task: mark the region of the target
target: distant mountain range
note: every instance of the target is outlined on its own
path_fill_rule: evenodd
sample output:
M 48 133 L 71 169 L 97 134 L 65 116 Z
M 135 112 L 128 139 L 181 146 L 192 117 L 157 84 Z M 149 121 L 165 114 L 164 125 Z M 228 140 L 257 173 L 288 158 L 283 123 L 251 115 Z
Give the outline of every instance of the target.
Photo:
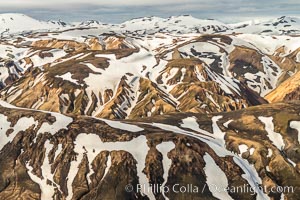
M 223 23 L 217 20 L 209 19 L 204 20 L 195 18 L 189 15 L 173 16 L 168 18 L 152 17 L 145 17 L 133 19 L 119 24 L 106 24 L 96 20 L 88 20 L 83 22 L 75 23 L 64 22 L 60 20 L 56 21 L 51 20 L 47 22 L 34 19 L 23 14 L 12 13 L 10 14 L 0 14 L 0 32 L 3 32 L 9 29 L 9 33 L 37 30 L 44 30 L 59 29 L 75 27 L 98 27 L 107 28 L 111 31 L 118 32 L 128 31 L 134 33 L 140 33 L 144 32 L 148 34 L 160 32 L 175 33 L 208 33 L 206 34 L 215 33 L 244 33 L 255 34 L 274 35 L 272 34 L 283 35 L 299 34 L 300 23 L 300 19 L 295 17 L 288 17 L 284 16 L 270 20 L 255 20 L 230 24 Z

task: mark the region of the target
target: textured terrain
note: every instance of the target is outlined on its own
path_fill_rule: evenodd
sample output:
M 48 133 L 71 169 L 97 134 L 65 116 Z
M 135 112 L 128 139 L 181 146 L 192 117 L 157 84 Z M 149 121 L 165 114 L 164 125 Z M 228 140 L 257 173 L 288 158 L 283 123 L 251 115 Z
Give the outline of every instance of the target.
M 0 20 L 0 199 L 53 199 L 57 200 L 74 199 L 92 200 L 133 199 L 224 199 L 291 200 L 300 199 L 300 73 L 300 18 L 282 17 L 267 21 L 243 22 L 236 24 L 227 24 L 214 20 L 200 20 L 187 15 L 167 18 L 149 17 L 135 19 L 119 24 L 106 24 L 93 20 L 80 23 L 66 23 L 62 21 L 39 21 L 21 14 L 2 14 Z M 176 184 L 185 186 L 190 185 L 200 188 L 198 192 L 180 193 L 155 190 L 154 185 L 171 188 Z M 236 188 L 246 186 L 255 188 L 255 192 L 216 191 L 214 185 L 223 188 Z M 138 183 L 151 190 L 140 191 L 137 187 Z M 284 188 L 290 191 L 273 191 L 272 188 Z M 127 185 L 132 185 L 132 191 L 126 191 Z

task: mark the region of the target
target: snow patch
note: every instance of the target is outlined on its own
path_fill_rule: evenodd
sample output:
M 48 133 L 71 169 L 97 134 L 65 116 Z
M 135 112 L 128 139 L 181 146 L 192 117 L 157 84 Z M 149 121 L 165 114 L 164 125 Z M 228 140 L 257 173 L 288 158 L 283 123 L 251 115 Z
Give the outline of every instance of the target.
M 293 121 L 290 123 L 290 127 L 293 129 L 296 129 L 298 132 L 298 142 L 300 145 L 300 122 L 298 121 Z
M 267 131 L 268 135 L 267 135 L 268 137 L 275 146 L 280 150 L 284 148 L 285 146 L 283 138 L 281 134 L 279 133 L 274 132 L 274 130 L 273 117 L 263 117 L 261 116 L 257 118 L 264 124 L 265 124 L 265 130 Z
M 69 72 L 66 73 L 62 75 L 58 75 L 54 76 L 57 78 L 61 78 L 66 81 L 68 81 L 75 84 L 79 84 L 78 81 L 78 80 L 72 78 L 72 74 Z
M 204 169 L 206 176 L 207 182 L 206 182 L 213 196 L 219 199 L 224 199 L 228 200 L 232 199 L 231 197 L 226 190 L 220 192 L 216 190 L 216 186 L 219 188 L 228 188 L 228 180 L 226 175 L 215 162 L 213 158 L 207 153 L 203 156 L 203 158 L 206 164 L 204 168 Z
M 104 119 L 99 119 L 103 121 L 111 127 L 118 129 L 119 129 L 132 132 L 139 132 L 144 130 L 144 129 L 139 127 L 135 125 L 127 124 L 117 121 L 108 120 Z
M 175 148 L 175 144 L 172 142 L 165 142 L 156 146 L 156 149 L 162 153 L 163 157 L 163 166 L 164 174 L 163 176 L 164 180 L 164 184 L 163 182 L 162 187 L 163 185 L 164 187 L 167 182 L 168 178 L 168 173 L 172 163 L 172 160 L 167 157 L 167 155 L 171 150 Z M 163 196 L 168 200 L 168 199 L 164 193 L 164 190 L 163 192 Z

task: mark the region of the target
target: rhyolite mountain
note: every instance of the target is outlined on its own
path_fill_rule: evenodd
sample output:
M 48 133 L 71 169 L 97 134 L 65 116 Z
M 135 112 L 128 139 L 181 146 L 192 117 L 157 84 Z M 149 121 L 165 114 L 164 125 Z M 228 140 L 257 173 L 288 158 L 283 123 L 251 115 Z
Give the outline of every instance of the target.
M 40 21 L 21 14 L 0 14 L 0 194 L 0 199 L 86 199 L 225 199 L 299 199 L 300 147 L 300 71 L 300 19 L 285 16 L 265 21 L 256 20 L 234 24 L 226 24 L 213 19 L 203 20 L 187 15 L 166 18 L 152 17 L 137 18 L 118 24 L 107 24 L 92 19 L 79 23 L 69 23 L 61 21 Z M 191 184 L 200 188 L 202 192 L 183 194 L 171 192 L 137 191 L 136 184 L 168 186 Z M 214 190 L 213 184 L 223 188 L 248 186 L 256 189 L 254 194 L 228 191 L 220 193 Z M 292 192 L 282 191 L 270 192 L 273 187 L 292 188 Z M 128 184 L 133 185 L 133 192 L 125 192 Z
M 299 199 L 300 176 L 299 137 L 300 129 L 299 102 L 289 103 L 279 103 L 262 105 L 236 111 L 210 114 L 180 113 L 127 121 L 116 121 L 100 119 L 77 115 L 64 116 L 60 114 L 17 108 L 1 101 L 0 116 L 1 120 L 0 185 L 0 199 L 7 199 L 157 199 Z M 134 186 L 139 183 L 147 186 L 155 184 L 171 188 L 175 183 L 184 186 L 191 184 L 202 189 L 198 193 L 154 192 L 141 192 L 135 188 L 132 192 L 126 192 L 125 186 L 129 184 Z M 256 189 L 256 193 L 246 192 L 219 192 L 214 189 L 214 185 L 223 188 L 248 186 Z M 286 188 L 285 193 L 277 192 L 270 192 L 272 188 Z M 258 188 L 267 188 L 262 191 Z

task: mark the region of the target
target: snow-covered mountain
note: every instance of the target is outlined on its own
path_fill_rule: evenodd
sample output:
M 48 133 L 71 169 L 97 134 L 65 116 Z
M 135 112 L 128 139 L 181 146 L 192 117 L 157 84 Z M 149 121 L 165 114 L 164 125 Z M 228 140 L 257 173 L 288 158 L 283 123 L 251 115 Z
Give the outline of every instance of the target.
M 173 190 L 151 190 L 151 185 L 172 188 L 174 184 L 201 189 L 201 193 L 196 192 L 184 193 L 184 197 L 190 199 L 220 199 L 224 200 L 235 199 L 298 199 L 300 193 L 296 192 L 300 185 L 299 166 L 300 160 L 297 151 L 300 147 L 298 134 L 300 127 L 299 104 L 280 104 L 266 105 L 238 111 L 211 115 L 201 114 L 176 114 L 134 121 L 115 121 L 77 116 L 66 116 L 56 113 L 52 113 L 16 108 L 4 102 L 0 102 L 0 134 L 1 138 L 0 143 L 0 199 L 18 199 L 18 198 L 47 200 L 52 199 L 131 199 L 135 200 L 144 199 L 182 199 L 182 194 Z M 215 186 L 222 188 L 233 188 L 230 190 L 214 190 Z M 245 192 L 240 190 L 233 190 L 238 187 L 246 187 Z M 138 187 L 145 188 L 140 191 Z
M 19 40 L 18 36 L 8 39 L 3 46 L 2 89 L 1 98 L 17 106 L 66 113 L 82 114 L 100 117 L 121 119 L 128 118 L 134 119 L 175 112 L 185 112 L 208 113 L 235 110 L 265 103 L 264 97 L 281 83 L 294 74 L 300 68 L 298 59 L 300 44 L 298 38 L 291 36 L 267 36 L 251 34 L 225 34 L 220 35 L 184 34 L 169 35 L 169 33 L 162 33 L 134 36 L 130 33 L 105 33 L 97 32 L 97 28 L 73 28 L 62 32 L 34 34 Z M 7 61 L 14 64 L 7 67 Z M 13 46 L 18 43 L 18 48 Z
M 59 20 L 58 21 L 52 20 L 48 21 L 48 22 L 37 20 L 23 14 L 13 13 L 8 14 L 0 14 L 0 31 L 2 34 L 36 30 L 44 31 L 69 27 L 70 28 L 74 27 L 96 28 L 107 29 L 114 32 L 121 33 L 129 33 L 141 35 L 145 34 L 164 33 L 182 34 L 187 33 L 205 33 L 209 34 L 216 33 L 247 33 L 252 34 L 275 35 L 288 35 L 299 34 L 300 23 L 300 19 L 295 17 L 289 17 L 283 16 L 275 19 L 267 20 L 255 20 L 233 24 L 228 24 L 212 19 L 198 19 L 189 15 L 173 16 L 168 18 L 152 17 L 145 17 L 133 19 L 119 24 L 109 24 L 94 20 L 89 20 L 77 23 L 69 23 Z
M 52 21 L 46 22 L 37 20 L 23 14 L 13 13 L 7 13 L 5 14 L 0 14 L 0 34 L 3 35 L 10 33 L 21 32 L 25 31 L 44 30 L 57 29 L 62 27 L 66 24 L 61 22 L 59 23 Z
M 198 32 L 196 33 L 203 32 L 210 33 L 217 32 L 221 32 L 229 29 L 226 24 L 215 20 L 202 20 L 195 18 L 191 16 L 178 16 L 174 17 L 170 17 L 166 19 L 161 18 L 157 17 L 149 17 L 139 18 L 127 21 L 119 25 L 119 28 L 123 30 L 138 33 L 142 33 L 144 32 L 148 34 L 159 32 L 172 33 L 189 33 Z
M 39 21 L 21 14 L 2 14 L 0 22 L 2 33 L 0 43 L 0 199 L 52 199 L 56 200 L 75 199 L 85 200 L 100 199 L 151 199 L 228 199 L 289 200 L 300 199 L 299 192 L 275 191 L 271 188 L 291 187 L 295 191 L 299 190 L 300 176 L 299 136 L 300 130 L 300 89 L 299 78 L 300 60 L 299 19 L 287 17 L 234 24 L 227 24 L 214 20 L 203 20 L 187 16 L 179 16 L 166 18 L 146 17 L 130 20 L 120 24 L 107 24 L 94 20 L 75 23 L 66 23 L 62 21 Z M 176 182 L 183 185 L 192 184 L 201 188 L 202 193 L 179 194 L 175 192 L 156 192 L 151 189 L 143 192 L 136 189 L 137 183 L 172 187 Z M 223 188 L 248 186 L 255 189 L 253 193 L 226 191 L 221 193 L 214 190 L 213 184 Z M 125 192 L 125 186 L 131 184 L 133 191 Z
M 235 110 L 265 103 L 264 97 L 296 72 L 299 68 L 299 52 L 300 44 L 298 37 L 285 35 L 237 34 L 222 32 L 215 34 L 203 34 L 194 32 L 196 26 L 200 27 L 209 26 L 226 26 L 222 23 L 212 20 L 201 20 L 188 16 L 179 16 L 165 19 L 154 17 L 134 19 L 118 25 L 111 25 L 92 20 L 55 32 L 35 32 L 21 37 L 17 34 L 4 40 L 0 50 L 2 60 L 1 75 L 1 98 L 15 105 L 23 107 L 66 113 L 82 114 L 108 118 L 137 118 L 176 112 L 187 112 L 206 113 Z M 295 18 L 279 18 L 280 23 L 297 23 Z M 244 23 L 249 27 L 256 24 Z M 256 26 L 263 23 L 257 21 Z M 242 29 L 240 25 L 235 30 Z
M 138 18 L 127 21 L 120 24 L 105 24 L 98 21 L 93 20 L 81 23 L 80 26 L 95 27 L 105 27 L 110 29 L 111 31 L 120 32 L 132 33 L 140 35 L 146 34 L 163 33 L 183 34 L 186 33 L 205 33 L 209 34 L 214 33 L 224 33 L 228 34 L 233 33 L 235 34 L 240 33 L 256 34 L 269 35 L 292 35 L 299 34 L 300 23 L 300 19 L 296 17 L 291 17 L 283 16 L 278 18 L 267 20 L 256 20 L 254 19 L 250 21 L 236 23 L 234 24 L 230 24 L 223 23 L 217 20 L 209 19 L 204 20 L 195 18 L 189 15 L 183 15 L 181 16 L 173 16 L 168 18 L 152 17 L 146 17 Z
M 300 19 L 295 17 L 291 17 L 283 16 L 278 18 L 269 20 L 261 20 L 255 21 L 255 20 L 243 23 L 239 23 L 234 25 L 232 25 L 232 28 L 236 30 L 237 32 L 244 33 L 264 34 L 271 35 L 288 35 L 299 34 L 300 26 Z

